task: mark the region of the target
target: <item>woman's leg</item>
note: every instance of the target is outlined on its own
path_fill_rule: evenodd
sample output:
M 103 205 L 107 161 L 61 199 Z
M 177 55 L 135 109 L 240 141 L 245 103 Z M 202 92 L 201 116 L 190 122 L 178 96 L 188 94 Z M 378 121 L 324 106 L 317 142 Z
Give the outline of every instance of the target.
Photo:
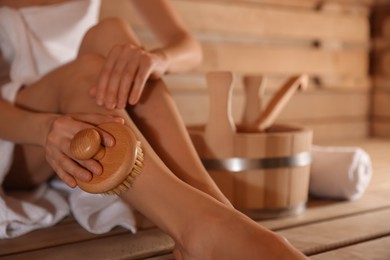
M 239 259 L 257 259 L 261 257 L 268 259 L 297 259 L 302 256 L 282 239 L 261 227 L 247 217 L 178 179 L 165 165 L 151 147 L 124 110 L 108 110 L 97 106 L 92 98 L 88 94 L 88 89 L 96 80 L 103 61 L 103 57 L 90 55 L 83 55 L 73 62 L 54 71 L 32 86 L 21 91 L 17 98 L 17 104 L 31 110 L 61 113 L 96 113 L 117 115 L 125 118 L 125 124 L 131 127 L 142 144 L 145 153 L 143 173 L 137 177 L 133 186 L 121 195 L 124 200 L 133 206 L 174 238 L 177 243 L 178 252 L 186 259 L 224 259 L 228 258 Z
M 45 152 L 43 148 L 37 146 L 25 145 L 16 145 L 14 152 L 14 159 L 10 169 L 4 180 L 3 185 L 6 189 L 27 189 L 34 188 L 38 185 L 46 181 L 53 176 L 54 172 L 53 171 L 46 161 L 45 156 Z
M 230 204 L 226 198 L 217 187 L 203 166 L 192 144 L 189 136 L 175 104 L 166 86 L 162 80 L 150 80 L 145 88 L 141 101 L 135 107 L 128 107 L 128 111 L 138 127 L 162 160 L 178 177 L 187 183 L 213 196 L 226 204 Z M 80 48 L 80 53 L 97 53 L 105 56 L 115 44 L 122 44 L 131 43 L 140 46 L 140 43 L 128 24 L 120 19 L 112 18 L 103 21 L 89 31 L 86 35 Z

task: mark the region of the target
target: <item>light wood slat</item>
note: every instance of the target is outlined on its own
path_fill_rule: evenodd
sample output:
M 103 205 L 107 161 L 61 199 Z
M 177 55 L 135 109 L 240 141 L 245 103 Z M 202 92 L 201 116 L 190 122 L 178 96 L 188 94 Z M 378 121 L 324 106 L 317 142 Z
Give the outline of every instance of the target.
M 310 77 L 307 89 L 309 90 L 314 89 L 327 89 L 348 91 L 348 93 L 368 93 L 372 86 L 371 79 L 365 76 L 353 77 L 328 77 L 325 76 L 321 77 Z M 188 72 L 183 74 L 173 74 L 165 76 L 164 80 L 171 91 L 178 93 L 184 91 L 193 91 L 206 90 L 205 74 L 203 73 Z M 291 75 L 281 75 L 277 76 L 263 73 L 259 72 L 251 74 L 252 75 L 262 76 L 266 81 L 266 86 L 265 91 L 268 93 L 273 93 L 284 84 Z M 242 79 L 243 74 L 235 73 L 235 77 L 234 92 L 238 90 L 242 91 L 243 86 Z
M 13 260 L 20 259 L 49 259 L 47 260 L 88 259 L 140 259 L 157 255 L 171 252 L 173 248 L 174 244 L 173 240 L 168 236 L 159 230 L 149 230 L 133 234 L 125 234 L 109 237 L 70 244 L 34 251 L 9 256 L 5 259 Z
M 79 225 L 74 219 L 70 220 L 68 219 L 54 226 L 49 228 L 36 230 L 18 238 L 6 240 L 0 240 L 0 256 L 20 252 L 42 248 L 61 245 L 62 244 L 79 242 L 87 240 L 91 240 L 123 233 L 127 233 L 130 232 L 120 228 L 115 229 L 109 233 L 100 235 L 96 235 L 88 232 Z
M 336 259 L 340 260 L 361 259 L 367 259 L 386 260 L 390 259 L 390 235 L 385 237 L 381 238 L 350 246 L 326 252 L 321 254 L 316 255 L 309 257 L 313 260 L 323 260 Z
M 301 227 L 292 228 L 287 230 L 279 231 L 278 233 L 286 238 L 298 249 L 310 255 L 316 253 L 327 251 L 332 248 L 337 248 L 341 245 L 345 246 L 348 245 L 348 241 L 365 240 L 364 238 L 386 233 L 390 234 L 390 224 L 388 220 L 390 219 L 390 208 L 381 210 L 338 219 L 325 221 Z
M 390 76 L 380 75 L 374 75 L 373 78 L 373 84 L 375 87 L 375 89 L 380 90 L 378 91 L 383 90 L 389 92 L 390 92 Z
M 249 35 L 261 37 L 280 37 L 303 38 L 328 39 L 335 39 L 342 41 L 367 42 L 369 35 L 369 26 L 368 21 L 365 17 L 349 16 L 342 15 L 338 16 L 324 14 L 317 12 L 296 12 L 285 9 L 279 9 L 267 7 L 256 8 L 237 5 L 220 4 L 208 2 L 187 2 L 182 1 L 175 2 L 175 6 L 182 15 L 185 21 L 195 32 L 210 33 L 222 32 L 224 34 L 230 34 Z M 284 25 L 289 24 L 289 26 Z
M 324 3 L 340 4 L 346 7 L 350 6 L 351 8 L 357 5 L 362 6 L 368 7 L 372 5 L 373 1 L 371 0 L 355 0 L 357 1 L 351 0 L 325 0 L 327 1 L 319 0 L 208 0 L 210 1 L 221 2 L 225 3 L 229 2 L 248 3 L 265 4 L 269 5 L 273 5 L 281 7 L 290 7 L 301 8 L 316 9 Z M 189 0 L 182 0 L 187 1 Z M 198 0 L 191 0 L 196 1 Z
M 390 92 L 383 91 L 377 90 L 375 94 L 374 93 L 373 104 L 373 112 L 375 117 L 383 117 L 388 119 L 389 121 L 390 119 Z
M 306 73 L 317 75 L 348 76 L 366 76 L 368 73 L 368 55 L 366 51 L 362 50 L 345 50 L 339 51 L 315 49 L 261 46 L 254 44 L 210 43 L 203 43 L 204 57 L 204 61 L 197 71 L 206 72 L 212 70 L 230 70 L 239 73 L 253 73 L 276 74 L 283 74 Z
M 254 74 L 259 73 L 279 76 L 286 74 L 307 73 L 312 75 L 331 79 L 356 78 L 368 78 L 369 64 L 369 57 L 367 49 L 363 48 L 320 48 L 309 46 L 279 45 L 275 44 L 263 44 L 248 42 L 214 41 L 201 40 L 204 58 L 202 64 L 192 71 L 203 73 L 214 70 L 230 70 L 236 73 L 247 74 Z M 149 35 L 142 35 L 141 40 L 147 49 L 153 49 L 159 47 L 156 41 L 151 40 Z
M 390 67 L 389 69 L 390 63 L 390 52 L 388 51 L 382 51 L 380 55 L 376 60 L 377 64 L 375 64 L 375 71 L 377 74 L 387 76 L 387 77 L 390 76 Z
M 202 34 L 243 35 L 263 38 L 267 37 L 305 39 L 316 39 L 325 40 L 336 39 L 339 41 L 363 43 L 368 43 L 369 37 L 369 22 L 366 16 L 347 15 L 345 14 L 340 15 L 330 14 L 313 11 L 304 11 L 298 12 L 292 8 L 292 10 L 265 6 L 246 6 L 238 3 L 234 4 L 220 3 L 204 1 L 173 1 L 175 7 L 181 15 L 186 24 L 197 34 Z M 109 7 L 108 1 L 104 3 L 102 17 L 106 17 L 115 13 L 120 16 L 126 18 L 131 24 L 137 28 L 143 28 L 144 26 L 141 20 L 128 5 L 122 3 L 121 5 Z
M 352 119 L 348 120 L 348 119 L 338 121 L 312 122 L 299 122 L 298 120 L 293 123 L 302 125 L 309 128 L 313 130 L 313 142 L 317 142 L 325 140 L 341 140 L 350 138 L 354 139 L 361 138 L 367 138 L 369 135 L 369 121 L 368 123 L 365 117 L 361 119 Z
M 337 92 L 327 91 L 314 91 L 309 93 L 297 93 L 288 103 L 279 116 L 277 120 L 287 120 L 292 121 L 300 119 L 320 121 L 321 119 L 330 120 L 337 118 L 355 117 L 362 118 L 368 116 L 369 102 L 369 96 L 366 94 L 342 94 Z M 206 122 L 208 114 L 209 104 L 209 98 L 206 91 L 193 92 L 191 91 L 177 93 L 173 92 L 172 94 L 181 114 L 187 124 L 200 124 Z M 241 119 L 245 101 L 243 93 L 235 93 L 232 102 L 232 114 L 236 122 L 239 122 Z M 267 94 L 262 97 L 265 105 L 273 95 Z
M 311 223 L 320 223 L 332 219 L 342 218 L 348 216 L 352 216 L 360 214 L 363 212 L 369 212 L 379 210 L 385 208 L 390 208 L 390 202 L 383 195 L 390 195 L 389 192 L 378 193 L 374 192 L 365 194 L 362 198 L 352 202 L 347 201 L 315 201 L 317 200 L 312 201 L 313 205 L 309 204 L 307 209 L 302 215 L 296 216 L 292 216 L 280 219 L 257 221 L 259 224 L 272 230 L 285 230 L 294 227 L 299 226 L 303 227 Z M 315 205 L 320 202 L 320 206 Z
M 389 120 L 385 120 L 381 119 L 381 120 L 374 119 L 374 120 L 372 123 L 372 135 L 376 137 L 381 137 L 390 138 L 390 118 Z

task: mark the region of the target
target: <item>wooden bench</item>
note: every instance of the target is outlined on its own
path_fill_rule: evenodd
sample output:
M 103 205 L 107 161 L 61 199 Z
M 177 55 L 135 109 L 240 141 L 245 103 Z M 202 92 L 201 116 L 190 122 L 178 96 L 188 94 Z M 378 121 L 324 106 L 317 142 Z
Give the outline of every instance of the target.
M 354 202 L 311 199 L 305 212 L 298 216 L 277 219 L 258 221 L 258 223 L 284 236 L 297 248 L 313 259 L 390 259 L 390 226 L 389 222 L 390 216 L 390 162 L 388 158 L 390 151 L 390 140 L 378 139 L 363 139 L 339 142 L 326 142 L 330 145 L 362 146 L 372 157 L 374 169 L 373 179 L 364 196 Z M 133 235 L 121 228 L 116 228 L 107 234 L 99 235 L 90 234 L 78 225 L 73 218 L 69 217 L 53 227 L 34 231 L 18 238 L 9 240 L 0 240 L 0 258 L 13 259 L 163 259 L 174 259 L 170 253 L 173 247 L 173 241 L 165 234 L 140 218 L 141 231 Z

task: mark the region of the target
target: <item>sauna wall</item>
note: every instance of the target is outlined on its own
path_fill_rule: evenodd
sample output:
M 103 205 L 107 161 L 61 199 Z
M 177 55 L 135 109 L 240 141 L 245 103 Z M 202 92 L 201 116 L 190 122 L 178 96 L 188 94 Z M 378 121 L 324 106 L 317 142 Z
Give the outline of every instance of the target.
M 276 121 L 284 123 L 303 125 L 314 129 L 314 140 L 319 141 L 331 139 L 356 138 L 368 137 L 370 128 L 369 123 L 371 80 L 369 76 L 370 30 L 370 20 L 371 0 L 332 0 L 326 1 L 308 0 L 172 0 L 174 6 L 195 35 L 202 44 L 204 52 L 204 61 L 198 68 L 185 74 L 166 76 L 166 81 L 187 125 L 203 124 L 207 121 L 208 107 L 208 95 L 204 74 L 212 70 L 230 70 L 236 73 L 236 78 L 232 108 L 234 118 L 236 122 L 240 121 L 244 105 L 244 99 L 241 79 L 243 75 L 262 75 L 267 79 L 266 92 L 262 98 L 264 105 L 289 76 L 300 73 L 307 73 L 310 77 L 310 84 L 307 91 L 296 94 Z M 102 18 L 113 15 L 125 17 L 133 26 L 139 37 L 149 49 L 157 46 L 155 39 L 129 5 L 124 2 L 106 0 L 103 5 Z M 379 98 L 389 98 L 385 94 Z
M 373 136 L 382 137 L 390 137 L 390 1 L 377 1 L 372 11 L 372 40 L 373 44 L 372 61 L 372 74 L 374 86 L 374 91 L 372 109 L 373 114 L 372 123 L 372 132 Z

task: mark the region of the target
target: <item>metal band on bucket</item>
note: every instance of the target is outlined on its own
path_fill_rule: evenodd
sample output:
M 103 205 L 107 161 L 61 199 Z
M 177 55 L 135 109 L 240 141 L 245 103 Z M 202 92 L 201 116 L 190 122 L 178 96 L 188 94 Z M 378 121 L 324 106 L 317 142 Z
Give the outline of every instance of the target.
M 221 159 L 202 159 L 203 164 L 207 170 L 217 170 L 233 172 L 239 172 L 252 170 L 265 169 L 282 168 L 299 167 L 308 166 L 311 162 L 311 156 L 309 152 L 303 152 L 291 156 L 285 157 L 263 158 L 258 159 L 252 158 L 240 158 L 236 157 Z

